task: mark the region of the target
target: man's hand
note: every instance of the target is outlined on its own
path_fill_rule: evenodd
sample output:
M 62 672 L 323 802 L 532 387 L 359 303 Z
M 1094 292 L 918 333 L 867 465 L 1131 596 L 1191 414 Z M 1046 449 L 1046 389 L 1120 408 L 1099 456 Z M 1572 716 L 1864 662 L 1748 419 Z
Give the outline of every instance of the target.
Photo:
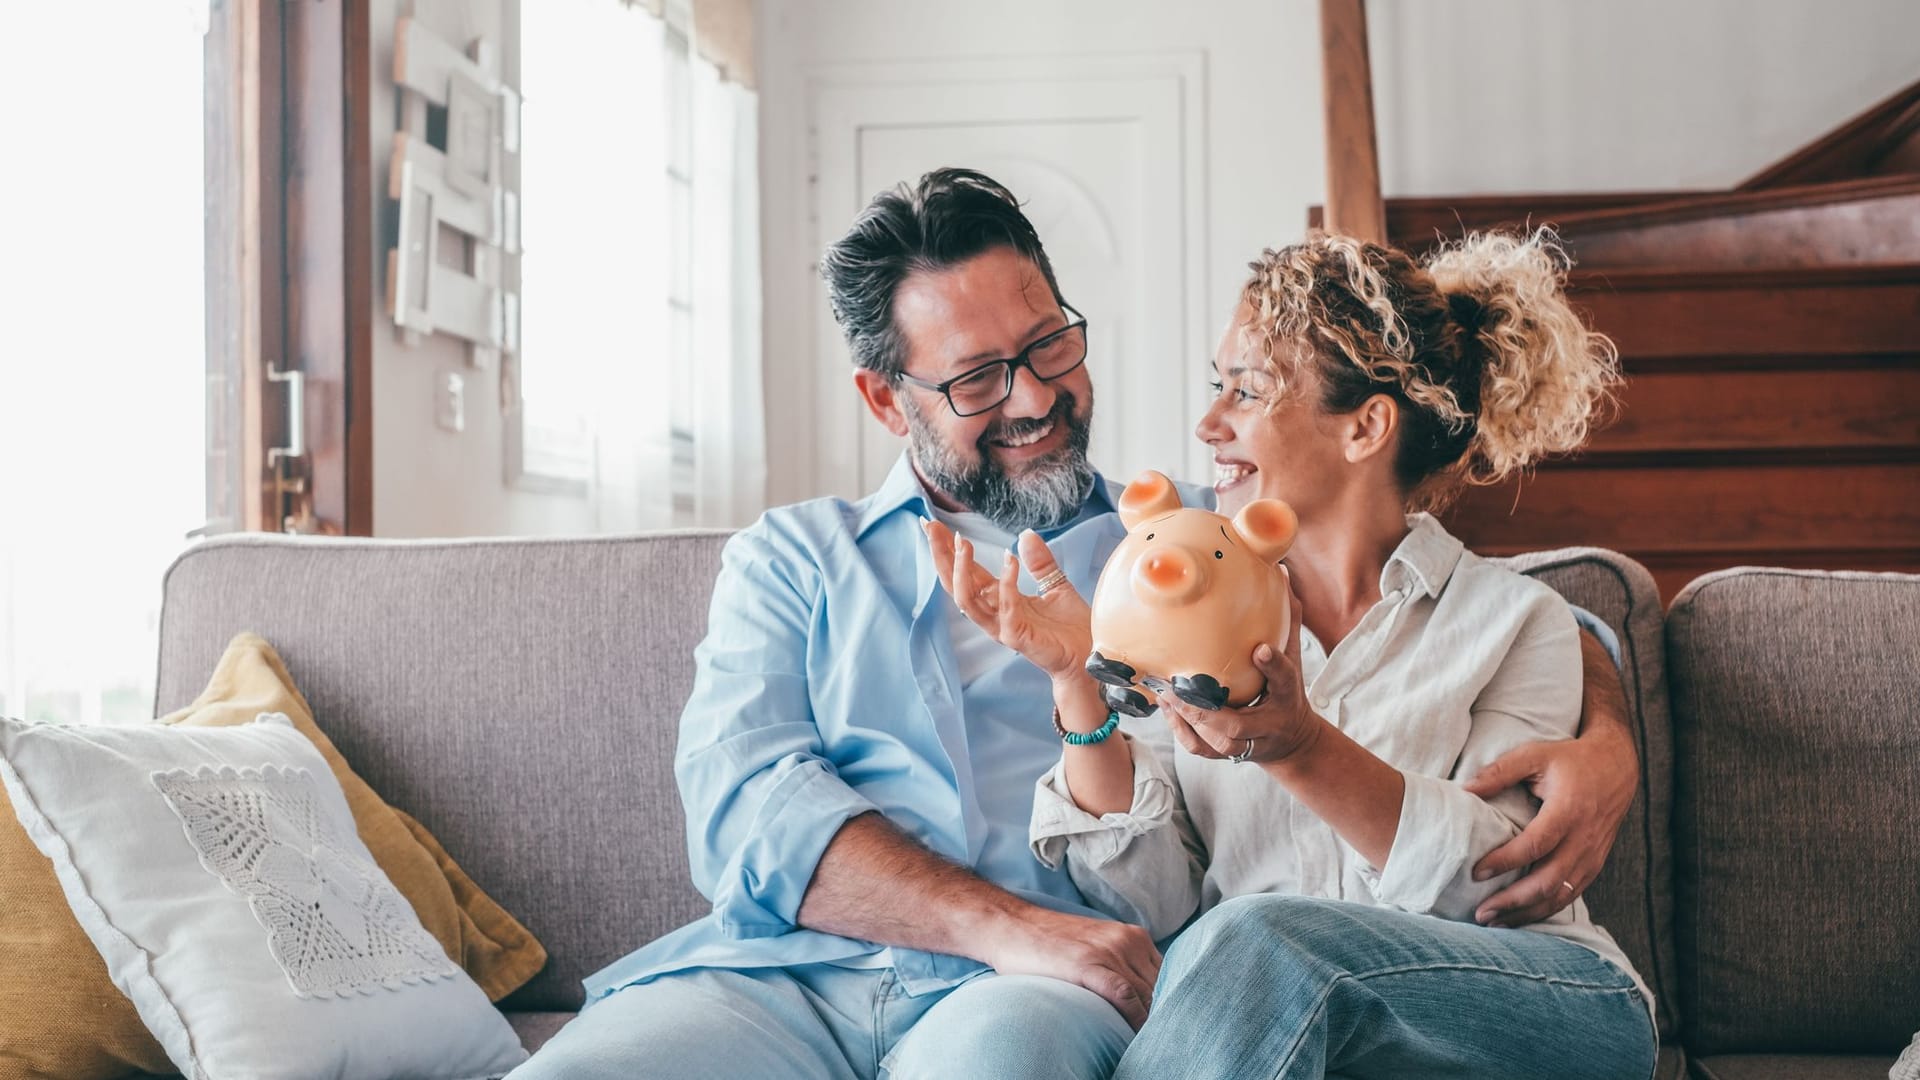
M 1485 856 L 1475 868 L 1475 880 L 1484 880 L 1531 865 L 1532 871 L 1486 900 L 1475 913 L 1477 923 L 1515 928 L 1548 918 L 1571 904 L 1597 878 L 1637 790 L 1639 761 L 1627 724 L 1627 708 L 1618 673 L 1602 645 L 1589 634 L 1581 633 L 1586 684 L 1581 731 L 1577 740 L 1523 745 L 1500 757 L 1464 786 L 1483 799 L 1523 782 L 1543 804 L 1537 816 L 1511 841 Z
M 1136 1030 L 1144 1023 L 1161 959 L 1146 931 L 1122 922 L 1058 913 L 1030 902 L 929 851 L 875 811 L 850 818 L 827 844 L 797 912 L 799 925 L 817 931 L 889 945 L 968 957 L 1006 974 L 1037 974 L 1081 985 L 1109 1001 Z
M 1031 596 L 1023 593 L 1018 584 L 1021 560 L 1036 580 L 1044 580 L 1059 569 L 1055 556 L 1037 534 L 1027 530 L 1018 538 L 1019 560 L 1009 551 L 998 577 L 975 561 L 973 545 L 936 520 L 923 524 L 940 582 L 964 616 L 995 641 L 1021 654 L 1055 680 L 1082 672 L 1092 647 L 1091 608 L 1070 584 Z
M 1145 930 L 1126 923 L 1066 914 L 1035 906 L 1021 913 L 1007 913 L 986 930 L 977 957 L 1001 974 L 1026 974 L 1044 976 L 1083 986 L 1110 1002 L 1135 1031 L 1146 1021 L 1162 958 Z

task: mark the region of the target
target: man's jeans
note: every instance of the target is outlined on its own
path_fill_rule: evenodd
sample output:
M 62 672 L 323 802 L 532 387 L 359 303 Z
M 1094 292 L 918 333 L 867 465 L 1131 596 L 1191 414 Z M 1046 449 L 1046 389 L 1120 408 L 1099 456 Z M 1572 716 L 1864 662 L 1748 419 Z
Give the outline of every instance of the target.
M 1627 975 L 1579 945 L 1529 931 L 1492 929 L 1393 910 L 1312 898 L 1263 895 L 1228 900 L 1186 929 L 1167 952 L 1149 1019 L 1127 1051 L 1114 1080 L 1365 1077 L 1645 1080 L 1652 1075 L 1657 1043 L 1646 1001 Z
M 636 1080 L 655 1077 L 675 1080 L 787 1078 L 829 1080 L 968 1078 L 1107 1080 L 1133 1032 L 1108 1002 L 1078 985 L 1036 976 L 980 976 L 947 991 L 912 997 L 903 992 L 891 970 L 854 970 L 819 964 L 783 969 L 692 969 L 618 991 L 586 1009 L 509 1080 Z

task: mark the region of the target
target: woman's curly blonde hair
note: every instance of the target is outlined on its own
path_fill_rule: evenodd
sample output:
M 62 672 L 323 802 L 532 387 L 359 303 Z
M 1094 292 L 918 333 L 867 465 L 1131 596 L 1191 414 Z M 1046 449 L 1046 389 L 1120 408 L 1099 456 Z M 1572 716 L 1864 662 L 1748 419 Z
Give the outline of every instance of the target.
M 1261 253 L 1240 296 L 1250 317 L 1242 328 L 1281 388 L 1276 405 L 1310 360 L 1321 382 L 1320 407 L 1328 413 L 1350 413 L 1375 394 L 1387 394 L 1400 404 L 1402 421 L 1395 471 L 1412 509 L 1439 510 L 1466 484 L 1494 484 L 1546 457 L 1581 447 L 1621 381 L 1616 350 L 1609 338 L 1588 328 L 1564 295 L 1570 259 L 1551 229 L 1524 234 L 1472 233 L 1417 262 L 1402 250 L 1318 232 L 1298 244 Z

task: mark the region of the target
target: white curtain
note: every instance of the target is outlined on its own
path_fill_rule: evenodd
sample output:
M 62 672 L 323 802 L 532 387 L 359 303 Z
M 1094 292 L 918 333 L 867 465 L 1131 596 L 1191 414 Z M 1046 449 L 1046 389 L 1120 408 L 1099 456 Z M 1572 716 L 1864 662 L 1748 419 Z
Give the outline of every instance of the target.
M 765 506 L 766 462 L 761 350 L 761 286 L 757 144 L 757 94 L 721 77 L 718 68 L 696 55 L 692 63 L 692 112 L 694 151 L 693 244 L 693 368 L 699 377 L 693 383 L 694 453 L 692 519 L 682 524 L 735 528 L 749 523 Z
M 188 531 L 206 524 L 208 457 L 205 421 L 208 394 L 204 284 L 205 5 L 111 0 L 105 3 L 12 5 L 0 41 L 0 101 L 8 101 L 5 248 L 8 267 L 5 350 L 0 355 L 0 716 L 67 723 L 124 723 L 151 720 L 161 579 Z M 78 72 L 69 53 L 48 43 L 86 41 L 87 71 Z M 32 147 L 58 147 L 57 167 L 33 167 Z M 12 897 L 0 891 L 0 921 L 11 917 Z
M 521 5 L 524 107 L 522 329 L 527 444 L 567 446 L 568 431 L 581 431 L 593 458 L 586 472 L 596 531 L 623 532 L 678 526 L 732 527 L 749 523 L 764 506 L 766 463 L 761 381 L 757 98 L 753 91 L 729 80 L 648 9 L 602 0 L 542 0 Z
M 521 6 L 522 152 L 521 369 L 526 471 L 539 472 L 543 463 L 568 454 L 587 458 L 576 466 L 587 483 L 596 532 L 625 532 L 671 525 L 668 437 L 671 371 L 667 305 L 669 213 L 665 164 L 668 129 L 664 32 L 658 18 L 607 0 L 541 0 Z

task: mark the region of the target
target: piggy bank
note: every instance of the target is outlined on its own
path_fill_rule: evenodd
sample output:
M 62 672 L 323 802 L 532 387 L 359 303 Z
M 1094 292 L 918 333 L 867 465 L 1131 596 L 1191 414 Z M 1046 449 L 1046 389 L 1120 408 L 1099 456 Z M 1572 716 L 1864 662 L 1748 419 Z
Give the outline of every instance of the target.
M 1184 507 L 1171 480 L 1151 469 L 1126 486 L 1118 511 L 1129 532 L 1104 566 L 1092 602 L 1093 650 L 1085 667 L 1101 684 L 1108 707 L 1127 716 L 1144 717 L 1155 711 L 1154 699 L 1141 690 L 1170 691 L 1181 700 L 1207 710 L 1248 704 L 1264 691 L 1264 678 L 1251 660 L 1258 643 L 1271 642 L 1290 619 L 1288 583 L 1278 565 L 1296 537 L 1297 518 L 1285 501 L 1255 499 L 1232 518 L 1208 510 Z

